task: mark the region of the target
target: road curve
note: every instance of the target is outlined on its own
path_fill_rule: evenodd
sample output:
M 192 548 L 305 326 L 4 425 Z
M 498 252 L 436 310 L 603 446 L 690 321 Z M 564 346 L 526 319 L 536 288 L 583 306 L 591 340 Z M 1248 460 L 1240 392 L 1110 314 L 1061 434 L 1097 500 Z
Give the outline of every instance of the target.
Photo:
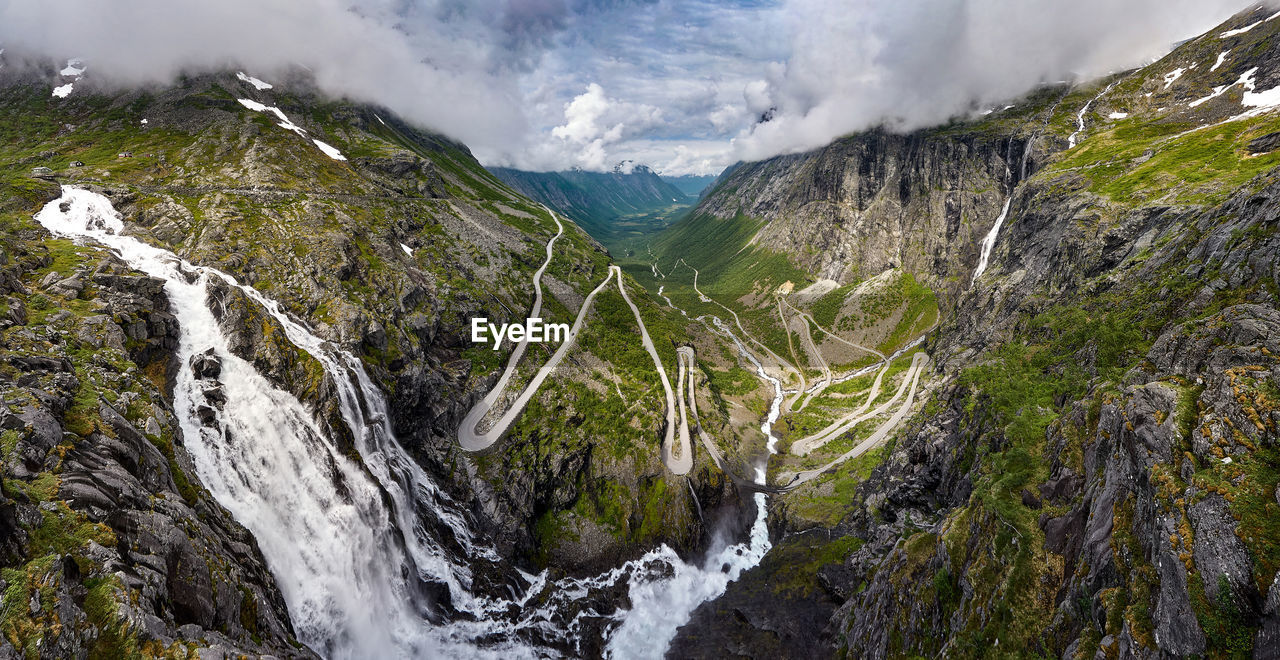
M 800 365 L 800 362 L 794 348 L 789 324 L 782 307 L 780 297 L 777 301 L 777 309 L 783 328 L 787 335 L 789 352 L 796 365 Z M 794 397 L 785 406 L 787 411 L 793 411 L 797 402 L 804 397 L 805 393 L 808 388 L 806 378 L 802 370 L 796 371 L 800 377 L 800 386 Z
M 886 361 L 874 380 L 865 402 L 861 407 L 838 419 L 822 430 L 792 444 L 791 453 L 797 455 L 804 456 L 842 434 L 863 421 L 881 414 L 892 406 L 905 390 L 910 377 L 906 378 L 892 399 L 869 413 L 867 411 L 878 395 L 884 377 L 891 363 Z
M 913 405 L 919 379 L 928 358 L 924 353 L 917 353 L 903 383 L 910 382 L 910 390 L 906 400 L 890 419 L 883 424 L 869 437 L 848 452 L 818 469 L 799 472 L 782 488 L 792 490 L 813 479 L 843 462 L 861 455 L 883 442 L 896 428 L 906 416 Z
M 693 288 L 703 302 L 717 305 L 733 316 L 736 325 L 743 336 L 763 351 L 778 364 L 781 370 L 789 369 L 798 374 L 803 382 L 804 377 L 801 370 L 779 356 L 767 346 L 758 340 L 748 332 L 742 324 L 740 319 L 735 311 L 719 302 L 705 295 L 697 286 L 697 280 L 699 276 L 699 270 L 689 265 L 683 258 L 676 262 L 694 271 L 695 275 Z
M 801 320 L 803 324 L 802 336 L 807 343 L 809 348 L 818 359 L 823 373 L 823 380 L 806 397 L 802 389 L 801 395 L 802 399 L 799 409 L 801 411 L 816 397 L 833 382 L 833 373 L 817 345 L 813 340 L 809 326 L 811 319 L 802 313 Z
M 811 315 L 796 308 L 784 299 L 782 302 L 806 319 L 812 322 L 813 326 L 834 339 L 849 346 L 862 351 L 874 354 L 882 360 L 886 359 L 885 355 L 877 350 L 851 342 L 828 330 L 819 325 Z
M 477 433 L 476 428 L 505 388 L 507 378 L 505 374 L 493 391 L 470 410 L 457 431 L 459 444 L 465 451 L 478 451 L 488 448 L 501 437 L 520 414 L 545 379 L 550 376 L 574 344 L 595 298 L 609 283 L 615 274 L 616 266 L 610 266 L 608 275 L 585 299 L 566 339 L 546 364 L 541 367 L 526 387 L 499 420 L 485 433 Z
M 543 205 L 558 227 L 558 231 L 548 242 L 546 246 L 546 259 L 539 269 L 533 275 L 533 283 L 535 294 L 535 299 L 528 318 L 539 317 L 543 301 L 543 293 L 540 280 L 552 261 L 554 244 L 563 234 L 564 228 L 556 214 L 547 207 Z M 496 402 L 505 389 L 528 346 L 529 342 L 525 339 L 518 343 L 509 358 L 507 366 L 499 380 L 483 401 L 486 413 Z M 477 420 L 484 417 L 483 412 Z
M 702 427 L 697 408 L 696 395 L 696 387 L 693 376 L 693 370 L 696 359 L 694 348 L 690 346 L 681 346 L 677 352 L 682 374 L 687 373 L 687 387 L 682 396 L 687 396 L 688 410 L 693 418 L 693 424 L 697 431 L 699 439 L 717 467 L 728 474 L 721 452 Z M 684 411 L 682 407 L 682 416 Z
M 633 312 L 641 332 L 642 344 L 653 360 L 665 392 L 666 400 L 666 429 L 662 449 L 662 457 L 668 469 L 676 475 L 687 475 L 692 468 L 692 452 L 690 446 L 688 427 L 683 408 L 684 402 L 681 398 L 681 405 L 679 430 L 681 443 L 679 456 L 673 455 L 673 448 L 676 432 L 676 402 L 668 376 L 637 307 L 631 300 L 626 292 L 621 269 L 617 266 L 610 266 L 611 273 L 616 272 L 619 290 L 624 300 Z M 681 376 L 683 380 L 683 370 Z

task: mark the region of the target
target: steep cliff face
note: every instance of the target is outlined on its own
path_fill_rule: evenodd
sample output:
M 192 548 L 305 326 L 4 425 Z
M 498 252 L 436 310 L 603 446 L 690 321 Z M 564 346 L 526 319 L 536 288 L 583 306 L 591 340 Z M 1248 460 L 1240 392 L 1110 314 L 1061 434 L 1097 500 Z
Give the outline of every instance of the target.
M 958 288 L 927 346 L 936 364 L 930 400 L 857 487 L 836 525 L 805 518 L 802 502 L 816 494 L 798 489 L 775 502 L 780 550 L 809 548 L 803 561 L 764 565 L 700 610 L 676 640 L 674 654 L 705 655 L 792 640 L 795 648 L 812 648 L 798 629 L 822 636 L 818 654 L 856 657 L 1034 655 L 1061 657 L 1274 657 L 1280 620 L 1276 551 L 1280 546 L 1280 440 L 1275 337 L 1280 316 L 1280 176 L 1270 136 L 1280 129 L 1280 119 L 1254 94 L 1274 87 L 1278 30 L 1273 9 L 1259 8 L 1242 14 L 1156 63 L 1068 94 L 1032 150 L 1039 161 L 1015 190 L 986 274 Z M 740 206 L 768 214 L 778 195 L 766 201 L 740 200 Z M 772 189 L 804 189 L 803 183 L 773 181 Z M 808 628 L 789 614 L 803 611 Z
M 875 131 L 845 138 L 817 151 L 740 165 L 720 179 L 679 229 L 685 230 L 680 242 L 694 241 L 709 218 L 757 223 L 748 243 L 783 255 L 813 279 L 828 279 L 843 283 L 861 281 L 897 266 L 915 274 L 930 286 L 957 296 L 978 263 L 981 239 L 998 216 L 1010 190 L 1038 168 L 1054 141 L 1045 126 L 1069 91 L 1064 88 L 1044 88 L 1019 105 L 980 123 L 901 135 Z M 678 249 L 677 242 L 662 242 L 673 255 Z

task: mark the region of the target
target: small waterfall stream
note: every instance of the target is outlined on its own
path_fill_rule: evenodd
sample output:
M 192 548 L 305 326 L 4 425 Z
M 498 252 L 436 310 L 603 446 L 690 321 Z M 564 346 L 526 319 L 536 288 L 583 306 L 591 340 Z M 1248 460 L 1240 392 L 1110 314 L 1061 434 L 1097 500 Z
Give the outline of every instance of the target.
M 501 565 L 497 551 L 475 538 L 459 505 L 443 492 L 400 446 L 391 429 L 386 400 L 356 358 L 320 338 L 286 314 L 277 302 L 215 269 L 192 265 L 171 253 L 125 235 L 124 222 L 104 195 L 64 186 L 63 195 L 40 211 L 35 219 L 56 235 L 104 243 L 135 269 L 162 280 L 181 329 L 174 403 L 186 444 L 204 485 L 256 538 L 284 596 L 299 639 L 325 657 L 545 657 L 557 655 L 556 646 L 581 649 L 585 636 L 605 637 L 611 658 L 659 658 L 696 606 L 718 595 L 769 550 L 765 494 L 754 494 L 757 514 L 746 543 L 717 538 L 701 565 L 685 562 L 667 545 L 594 578 L 549 581 L 547 576 L 516 572 L 527 585 L 509 601 L 475 594 L 471 568 L 477 562 Z M 307 406 L 233 353 L 208 303 L 208 285 L 218 279 L 240 290 L 275 318 L 293 344 L 318 360 L 337 387 L 343 418 L 353 435 L 364 467 L 348 458 L 324 432 Z M 762 429 L 775 451 L 771 427 L 781 413 L 782 387 L 721 322 L 714 320 L 775 388 L 775 399 Z M 572 606 L 574 602 L 612 592 L 625 583 L 629 599 L 610 612 Z M 454 614 L 449 622 L 427 584 L 445 585 Z M 758 467 L 755 480 L 764 482 L 764 468 Z

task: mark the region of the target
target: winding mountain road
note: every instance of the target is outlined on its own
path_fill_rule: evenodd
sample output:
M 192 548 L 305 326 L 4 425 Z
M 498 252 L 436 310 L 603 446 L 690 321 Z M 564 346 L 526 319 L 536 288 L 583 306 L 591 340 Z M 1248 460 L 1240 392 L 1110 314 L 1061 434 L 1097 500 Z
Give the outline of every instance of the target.
M 910 389 L 906 400 L 890 419 L 883 424 L 869 437 L 848 452 L 817 469 L 798 472 L 784 487 L 787 490 L 792 490 L 816 478 L 825 472 L 846 461 L 859 456 L 879 445 L 892 433 L 908 414 L 913 406 L 919 380 L 928 358 L 924 353 L 918 353 L 914 357 L 910 368 L 904 381 L 904 387 L 909 383 Z M 892 402 L 881 407 L 889 406 Z
M 490 393 L 470 410 L 458 429 L 458 442 L 465 451 L 478 451 L 488 448 L 502 436 L 521 413 L 541 385 L 554 371 L 574 344 L 596 296 L 607 286 L 615 274 L 615 266 L 611 266 L 607 276 L 585 299 L 567 337 L 561 346 L 539 370 L 526 387 L 503 415 L 484 433 L 477 432 L 477 427 L 504 391 L 515 361 L 510 363 L 506 372 Z
M 503 373 L 491 391 L 469 411 L 457 431 L 459 445 L 466 451 L 480 451 L 492 446 L 521 414 L 544 381 L 553 373 L 575 343 L 596 296 L 616 277 L 619 292 L 634 314 L 641 333 L 642 344 L 653 360 L 665 393 L 666 403 L 666 426 L 662 448 L 662 458 L 668 469 L 676 475 L 685 475 L 692 469 L 692 453 L 683 396 L 680 401 L 679 454 L 674 449 L 677 430 L 676 411 L 676 397 L 655 346 L 637 307 L 627 293 L 621 268 L 610 264 L 607 277 L 585 298 L 566 339 L 550 358 L 538 371 L 501 417 L 485 432 L 478 432 L 478 427 L 504 393 L 528 346 L 528 340 L 518 342 Z M 532 277 L 535 299 L 529 318 L 537 317 L 541 312 L 543 297 L 541 279 L 553 257 L 554 243 L 563 235 L 564 227 L 555 213 L 548 209 L 559 230 L 547 243 L 545 261 Z M 680 375 L 683 383 L 684 373 L 683 368 Z
M 610 266 L 611 273 L 616 272 L 619 290 L 625 301 L 632 310 L 641 332 L 642 344 L 651 357 L 658 373 L 665 392 L 666 400 L 666 429 L 662 449 L 662 457 L 668 469 L 676 475 L 687 475 L 692 467 L 692 459 L 687 420 L 684 409 L 684 398 L 680 402 L 680 421 L 679 425 L 680 443 L 680 455 L 673 454 L 673 448 L 676 431 L 676 402 L 668 376 L 637 307 L 630 299 L 623 284 L 622 270 L 617 266 Z M 682 369 L 680 374 L 682 385 L 684 373 Z
M 789 369 L 797 374 L 803 382 L 804 375 L 799 368 L 779 356 L 767 346 L 758 340 L 746 330 L 736 312 L 730 308 L 704 294 L 697 286 L 697 282 L 700 272 L 690 265 L 682 258 L 676 264 L 676 268 L 681 264 L 693 271 L 695 275 L 693 287 L 702 302 L 715 304 L 733 316 L 736 325 L 741 334 L 772 358 L 782 370 Z

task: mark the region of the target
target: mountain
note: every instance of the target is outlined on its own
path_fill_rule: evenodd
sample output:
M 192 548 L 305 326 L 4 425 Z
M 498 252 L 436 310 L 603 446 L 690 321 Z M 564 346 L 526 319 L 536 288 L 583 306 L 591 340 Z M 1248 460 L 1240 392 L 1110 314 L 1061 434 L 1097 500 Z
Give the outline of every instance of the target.
M 487 172 L 461 143 L 412 125 L 382 108 L 322 94 L 302 70 L 267 82 L 237 71 L 185 75 L 172 84 L 127 90 L 98 83 L 92 62 L 39 64 L 5 51 L 0 59 L 0 308 L 0 657 L 276 656 L 311 657 L 1272 657 L 1280 644 L 1280 47 L 1280 13 L 1252 8 L 1150 65 L 1092 81 L 1038 87 L 1005 109 L 903 134 L 870 129 L 805 153 L 734 165 L 695 201 L 643 168 L 604 174 Z M 556 324 L 557 339 L 510 341 L 512 332 L 534 334 L 535 321 Z
M 695 199 L 699 197 L 716 181 L 717 177 L 713 175 L 688 175 L 674 176 L 662 175 L 661 178 L 665 181 L 681 191 L 684 195 Z
M 494 176 L 529 198 L 540 202 L 573 219 L 594 237 L 607 244 L 665 226 L 664 216 L 692 203 L 695 199 L 645 166 L 639 164 L 628 171 L 619 168 L 607 173 L 578 170 L 539 173 L 503 168 L 489 168 Z
M 218 649 L 246 655 L 402 655 L 453 645 L 479 649 L 490 632 L 448 626 L 473 617 L 478 599 L 507 599 L 543 569 L 579 573 L 611 568 L 661 546 L 695 554 L 712 538 L 703 525 L 738 507 L 734 486 L 702 455 L 675 482 L 661 457 L 666 407 L 656 360 L 674 367 L 683 334 L 633 281 L 611 270 L 606 252 L 580 228 L 513 191 L 481 167 L 464 145 L 412 126 L 384 109 L 324 96 L 301 74 L 268 83 L 234 72 L 186 76 L 173 86 L 126 90 L 96 86 L 91 67 L 67 92 L 58 65 L 33 70 L 14 65 L 0 69 L 0 130 L 8 145 L 0 158 L 0 439 L 0 589 L 4 594 L 0 655 L 128 657 L 171 649 Z M 462 419 L 502 377 L 512 345 L 472 344 L 472 319 L 523 324 L 535 291 L 546 323 L 587 318 L 581 340 L 496 445 L 478 453 L 458 446 Z M 506 642 L 539 649 L 596 648 L 621 601 L 607 598 L 590 606 L 602 616 L 568 625 L 578 606 L 550 606 L 532 594 L 512 607 Z M 527 384 L 554 348 L 532 343 L 531 355 L 509 372 L 513 387 Z M 652 351 L 640 344 L 640 317 L 663 339 Z
M 1276 386 L 1280 329 L 1280 113 L 1280 23 L 1273 8 L 1257 7 L 1184 44 L 1156 63 L 1088 84 L 1045 87 L 1006 110 L 904 135 L 871 130 L 812 152 L 743 164 L 724 178 L 684 220 L 654 240 L 657 273 L 682 259 L 699 270 L 701 291 L 728 300 L 747 326 L 777 354 L 824 369 L 839 349 L 813 326 L 838 327 L 845 339 L 872 346 L 904 327 L 905 318 L 878 312 L 881 301 L 904 295 L 938 303 L 906 328 L 935 327 L 922 347 L 933 364 L 913 412 L 880 445 L 770 501 L 778 541 L 774 550 L 715 601 L 701 605 L 668 650 L 674 656 L 706 657 L 742 653 L 824 657 L 986 657 L 993 653 L 1040 657 L 1273 657 L 1280 644 L 1280 526 L 1280 400 Z M 839 391 L 782 417 L 781 453 L 771 459 L 771 480 L 788 485 L 805 465 L 786 450 L 790 430 L 821 427 L 841 405 Z M 668 293 L 685 285 L 684 265 L 660 282 Z M 778 318 L 793 306 L 813 318 L 779 326 Z

